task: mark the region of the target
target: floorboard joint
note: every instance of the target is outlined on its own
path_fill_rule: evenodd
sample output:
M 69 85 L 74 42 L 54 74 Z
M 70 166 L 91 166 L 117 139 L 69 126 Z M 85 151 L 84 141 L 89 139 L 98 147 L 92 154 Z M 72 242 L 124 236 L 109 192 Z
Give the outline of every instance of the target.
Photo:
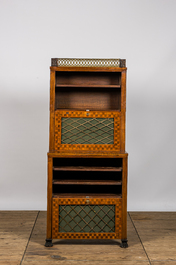
M 128 214 L 132 223 L 138 237 L 140 241 L 144 251 L 147 257 L 149 264 L 152 265 L 148 255 L 144 246 L 138 232 L 136 227 L 135 226 L 135 225 L 131 217 L 130 212 L 128 212 Z
M 21 265 L 22 265 L 23 260 L 27 250 L 31 237 L 35 226 L 40 212 L 39 210 L 35 219 L 34 224 L 31 231 L 28 241 L 26 245 L 26 247 L 23 254 L 20 264 Z

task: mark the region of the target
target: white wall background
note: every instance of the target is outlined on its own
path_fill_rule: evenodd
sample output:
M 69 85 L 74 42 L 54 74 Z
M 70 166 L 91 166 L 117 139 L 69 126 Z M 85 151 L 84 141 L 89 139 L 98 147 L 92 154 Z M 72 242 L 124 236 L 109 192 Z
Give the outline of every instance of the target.
M 47 180 L 46 169 L 49 132 L 49 74 L 50 58 L 54 57 L 89 58 L 126 58 L 128 70 L 127 81 L 127 149 L 129 157 L 128 206 L 128 210 L 153 211 L 176 211 L 176 205 L 176 112 L 176 0 L 92 0 L 88 1 L 80 0 L 0 0 L 0 7 L 0 210 L 46 210 L 46 194 Z

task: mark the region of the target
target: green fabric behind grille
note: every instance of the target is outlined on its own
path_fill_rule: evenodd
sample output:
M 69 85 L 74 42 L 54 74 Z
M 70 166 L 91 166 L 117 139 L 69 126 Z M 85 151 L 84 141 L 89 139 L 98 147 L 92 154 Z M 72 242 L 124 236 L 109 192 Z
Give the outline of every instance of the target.
M 86 233 L 115 232 L 115 205 L 60 205 L 59 208 L 59 232 L 84 232 Z
M 62 118 L 61 121 L 61 129 L 62 127 L 61 136 L 61 144 L 113 144 L 114 142 L 114 119 L 112 118 Z

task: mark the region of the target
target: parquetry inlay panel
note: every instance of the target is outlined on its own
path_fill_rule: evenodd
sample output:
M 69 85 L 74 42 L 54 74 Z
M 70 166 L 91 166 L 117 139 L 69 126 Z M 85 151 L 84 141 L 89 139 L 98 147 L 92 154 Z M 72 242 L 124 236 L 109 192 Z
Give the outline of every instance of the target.
M 93 111 L 89 112 L 83 111 L 73 111 L 57 110 L 55 113 L 55 150 L 79 150 L 94 151 L 98 150 L 105 151 L 120 151 L 120 112 L 107 112 Z
M 52 231 L 53 235 L 52 236 L 53 238 L 76 239 L 110 239 L 121 238 L 122 227 L 121 212 L 121 199 L 90 199 L 88 200 L 83 198 L 75 199 L 72 198 L 64 199 L 53 198 L 53 216 L 52 225 L 53 229 Z

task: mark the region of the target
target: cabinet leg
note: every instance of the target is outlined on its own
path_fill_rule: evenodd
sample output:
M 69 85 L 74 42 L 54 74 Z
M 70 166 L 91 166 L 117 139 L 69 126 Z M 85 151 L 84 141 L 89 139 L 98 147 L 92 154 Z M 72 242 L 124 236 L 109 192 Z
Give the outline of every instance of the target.
M 45 246 L 46 247 L 52 247 L 53 246 L 52 239 L 46 239 Z
M 122 240 L 121 241 L 120 247 L 123 248 L 128 248 L 128 242 L 127 244 L 128 240 L 126 239 Z

